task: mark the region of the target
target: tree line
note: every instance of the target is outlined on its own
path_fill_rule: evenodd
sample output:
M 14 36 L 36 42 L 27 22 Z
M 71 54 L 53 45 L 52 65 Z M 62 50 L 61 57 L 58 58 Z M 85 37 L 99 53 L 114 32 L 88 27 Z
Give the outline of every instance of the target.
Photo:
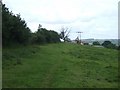
M 12 13 L 12 11 L 10 12 L 8 8 L 4 5 L 6 4 L 2 4 L 2 41 L 3 47 L 6 46 L 8 46 L 16 44 L 26 45 L 29 44 L 38 44 L 51 43 L 55 43 L 60 42 L 60 35 L 56 32 L 53 30 L 47 30 L 46 28 L 42 28 L 42 25 L 39 24 L 38 30 L 35 32 L 33 34 L 29 28 L 28 26 L 27 28 L 27 24 L 23 18 L 22 20 L 20 14 L 16 14 L 16 15 Z

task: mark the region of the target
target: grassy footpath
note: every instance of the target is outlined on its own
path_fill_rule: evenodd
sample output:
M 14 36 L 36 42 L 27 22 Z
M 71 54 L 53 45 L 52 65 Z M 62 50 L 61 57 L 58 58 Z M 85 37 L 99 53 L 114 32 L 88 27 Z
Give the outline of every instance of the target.
M 114 88 L 118 86 L 118 52 L 115 50 L 94 47 L 88 46 L 82 46 L 75 44 L 68 44 L 61 43 L 57 44 L 52 44 L 41 46 L 31 46 L 15 48 L 9 48 L 3 49 L 3 87 L 31 88 L 35 88 L 33 87 L 40 88 L 40 87 L 47 88 L 68 88 L 66 87 L 73 88 L 77 88 L 75 87 L 82 88 L 86 87 L 93 88 L 97 87 L 100 88 L 110 88 L 110 87 Z

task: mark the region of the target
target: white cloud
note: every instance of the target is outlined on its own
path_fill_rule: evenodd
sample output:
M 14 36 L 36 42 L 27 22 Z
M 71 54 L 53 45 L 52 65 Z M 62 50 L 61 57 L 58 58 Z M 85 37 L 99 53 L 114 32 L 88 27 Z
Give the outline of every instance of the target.
M 72 27 L 72 30 L 70 36 L 71 39 L 76 37 L 78 35 L 74 32 L 79 31 L 83 31 L 83 38 L 117 38 L 118 36 L 118 0 L 11 0 L 6 0 L 2 1 L 7 5 L 7 7 L 15 13 L 15 14 L 20 13 L 22 18 L 24 18 L 32 31 L 36 31 L 39 23 L 43 25 L 42 26 L 48 29 L 52 29 L 59 32 L 61 27 L 61 26 L 65 25 L 64 26 Z

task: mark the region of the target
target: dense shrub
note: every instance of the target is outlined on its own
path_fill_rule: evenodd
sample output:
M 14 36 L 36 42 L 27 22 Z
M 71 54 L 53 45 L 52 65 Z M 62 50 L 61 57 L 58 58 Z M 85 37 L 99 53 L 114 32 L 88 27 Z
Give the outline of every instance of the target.
M 34 43 L 38 44 L 49 43 L 53 43 L 60 42 L 60 37 L 57 32 L 50 30 L 48 30 L 44 28 L 40 28 L 39 30 L 38 28 L 38 31 L 34 33 L 34 38 L 33 36 Z
M 105 48 L 117 49 L 117 46 L 109 41 L 104 41 L 102 44 L 102 46 L 107 47 Z
M 94 40 L 93 45 L 99 45 L 101 44 L 97 41 L 95 41 Z

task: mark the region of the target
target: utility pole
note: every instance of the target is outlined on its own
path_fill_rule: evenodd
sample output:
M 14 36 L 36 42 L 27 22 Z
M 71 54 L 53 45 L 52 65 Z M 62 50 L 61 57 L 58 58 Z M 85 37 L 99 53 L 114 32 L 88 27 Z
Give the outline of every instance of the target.
M 79 33 L 79 37 L 80 43 L 81 45 L 81 33 L 84 33 L 82 32 L 76 32 Z

